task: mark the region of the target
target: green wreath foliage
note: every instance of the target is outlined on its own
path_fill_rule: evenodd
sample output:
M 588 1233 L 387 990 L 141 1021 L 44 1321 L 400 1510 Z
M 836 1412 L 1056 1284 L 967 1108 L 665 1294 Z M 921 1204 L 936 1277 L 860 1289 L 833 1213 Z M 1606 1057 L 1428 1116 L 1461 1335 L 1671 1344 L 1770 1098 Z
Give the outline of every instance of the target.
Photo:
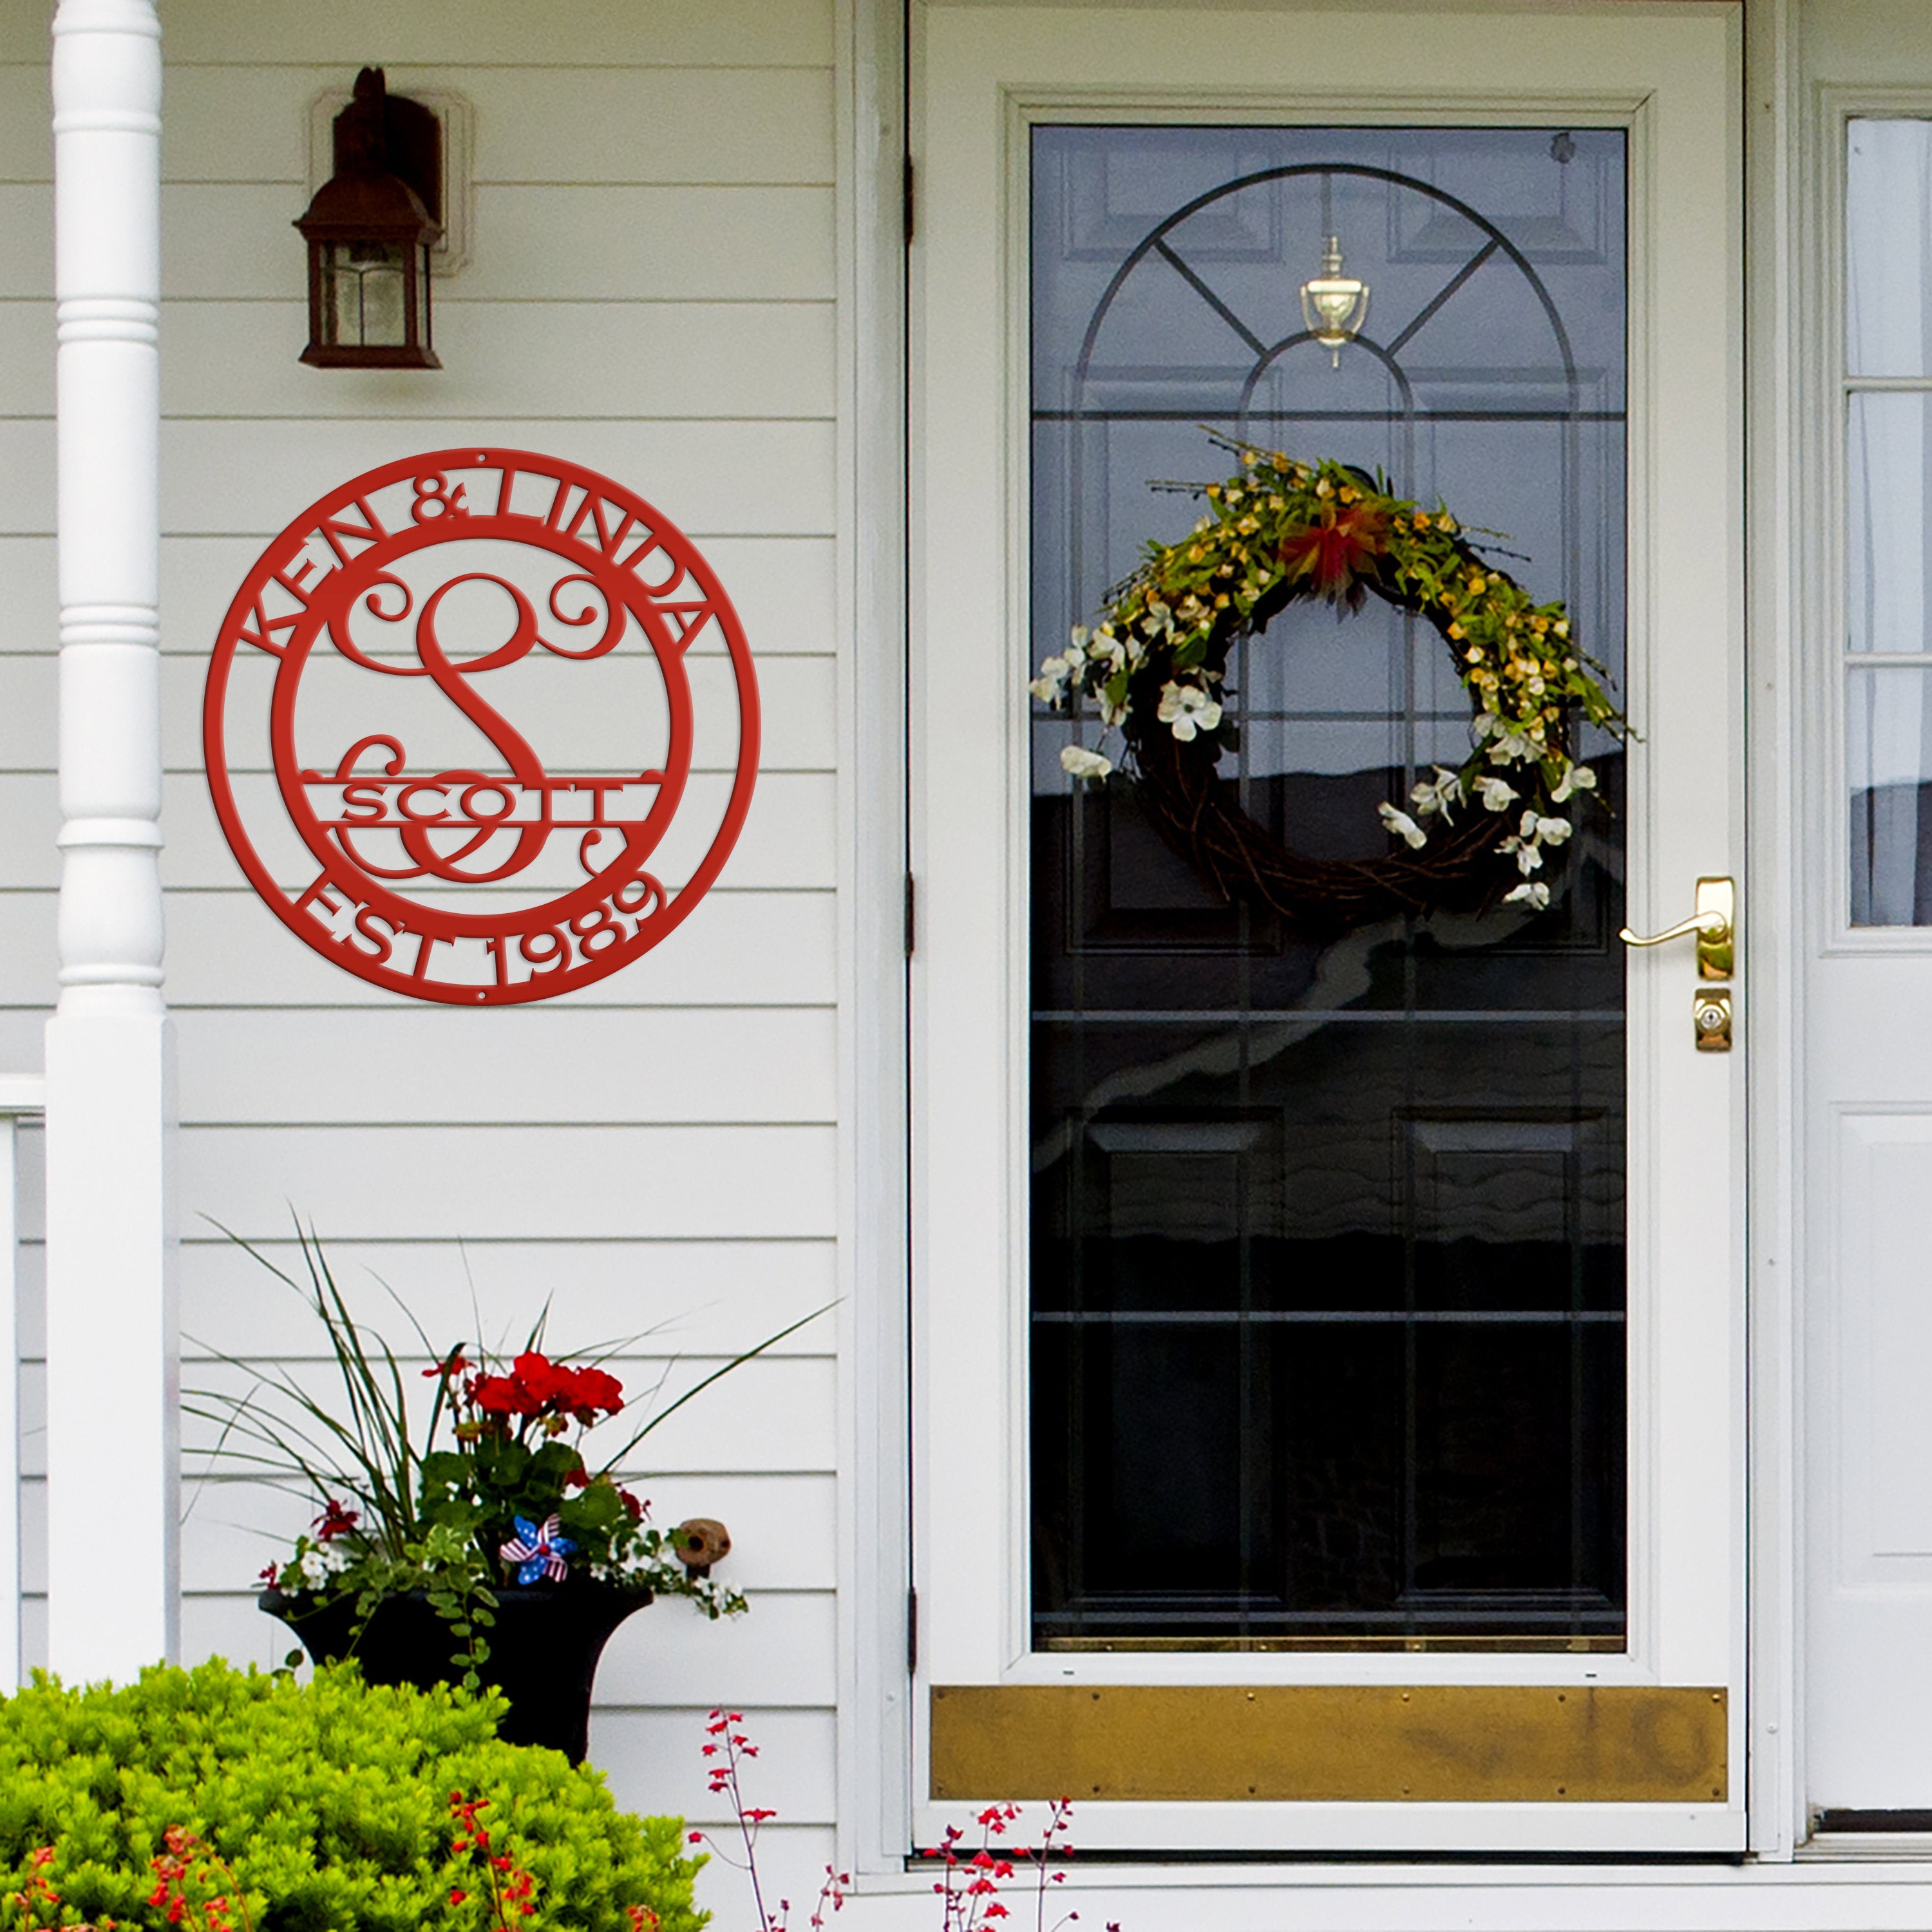
M 19 1897 L 37 1880 L 59 1895 L 32 1923 L 168 1928 L 150 1862 L 164 1852 L 170 1828 L 190 1833 L 233 1873 L 256 1932 L 485 1932 L 491 1923 L 478 1852 L 458 1851 L 452 1793 L 480 1801 L 493 1851 L 532 1880 L 531 1925 L 631 1932 L 654 1915 L 664 1932 L 700 1932 L 692 1883 L 702 1859 L 685 1856 L 680 1820 L 638 1819 L 618 1811 L 598 1772 L 570 1766 L 560 1753 L 505 1744 L 494 1734 L 502 1700 L 453 1690 L 367 1687 L 353 1666 L 325 1667 L 301 1685 L 286 1673 L 240 1672 L 217 1660 L 191 1670 L 152 1667 L 132 1686 L 68 1690 L 43 1676 L 0 1706 L 0 1893 L 16 1923 L 28 1923 Z M 226 1917 L 238 1931 L 245 1916 L 231 1900 Z
M 1068 650 L 1046 659 L 1029 690 L 1055 709 L 1090 700 L 1105 730 L 1118 730 L 1155 824 L 1226 893 L 1249 893 L 1308 925 L 1350 926 L 1401 909 L 1423 911 L 1500 898 L 1542 910 L 1551 896 L 1540 872 L 1546 853 L 1570 839 L 1576 802 L 1596 788 L 1596 773 L 1571 756 L 1572 722 L 1578 714 L 1621 740 L 1628 727 L 1558 602 L 1540 603 L 1479 554 L 1446 506 L 1430 510 L 1390 494 L 1384 479 L 1342 464 L 1231 445 L 1240 451 L 1240 473 L 1201 490 L 1208 511 L 1178 542 L 1152 543 L 1096 626 L 1075 628 Z M 1472 706 L 1471 753 L 1458 768 L 1437 765 L 1405 802 L 1379 807 L 1393 848 L 1385 860 L 1316 862 L 1296 855 L 1243 812 L 1214 766 L 1233 738 L 1220 697 L 1232 646 L 1301 598 L 1358 609 L 1370 592 L 1419 615 L 1442 636 Z M 1116 764 L 1102 750 L 1075 742 L 1062 749 L 1062 766 L 1076 779 L 1104 780 Z

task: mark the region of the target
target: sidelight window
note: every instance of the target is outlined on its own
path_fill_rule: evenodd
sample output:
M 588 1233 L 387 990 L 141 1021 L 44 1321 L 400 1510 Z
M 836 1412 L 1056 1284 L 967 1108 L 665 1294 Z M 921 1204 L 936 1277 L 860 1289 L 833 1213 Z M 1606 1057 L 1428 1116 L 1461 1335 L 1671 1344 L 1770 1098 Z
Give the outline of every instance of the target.
M 1850 922 L 1855 928 L 1932 925 L 1932 121 L 1852 118 L 1846 130 L 1845 368 L 1846 511 L 1845 664 L 1850 828 Z

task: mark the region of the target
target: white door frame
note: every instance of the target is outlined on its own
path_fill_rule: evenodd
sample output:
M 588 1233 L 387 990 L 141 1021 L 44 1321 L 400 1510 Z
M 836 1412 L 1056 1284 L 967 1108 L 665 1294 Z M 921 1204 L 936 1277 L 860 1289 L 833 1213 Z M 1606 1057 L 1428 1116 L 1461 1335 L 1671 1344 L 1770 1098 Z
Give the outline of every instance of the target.
M 1742 938 L 1751 963 L 1749 1174 L 1749 1848 L 1761 1860 L 1788 1862 L 1805 1834 L 1802 1730 L 1802 1343 L 1798 1314 L 1805 1225 L 1796 1043 L 1802 1030 L 1806 830 L 1798 776 L 1803 734 L 1797 611 L 1804 602 L 1804 561 L 1792 538 L 1805 412 L 1802 344 L 1815 339 L 1801 240 L 1809 140 L 1802 62 L 1801 0 L 1746 0 L 1746 260 L 1748 268 L 1748 680 L 1745 707 L 1751 892 L 1742 905 Z

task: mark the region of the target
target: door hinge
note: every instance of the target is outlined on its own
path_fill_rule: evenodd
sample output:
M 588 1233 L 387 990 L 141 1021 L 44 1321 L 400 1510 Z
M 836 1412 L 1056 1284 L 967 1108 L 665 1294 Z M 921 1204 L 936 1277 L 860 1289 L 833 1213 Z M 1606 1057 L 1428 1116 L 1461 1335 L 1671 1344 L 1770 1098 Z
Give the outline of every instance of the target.
M 908 1594 L 908 1618 L 907 1666 L 909 1676 L 916 1676 L 918 1665 L 918 1601 L 916 1588 L 909 1588 Z
M 904 158 L 902 183 L 904 241 L 908 247 L 912 244 L 915 232 L 915 166 L 913 158 L 908 154 Z
M 908 872 L 904 880 L 903 929 L 904 950 L 905 957 L 910 960 L 915 953 L 916 936 L 916 897 L 914 876 Z

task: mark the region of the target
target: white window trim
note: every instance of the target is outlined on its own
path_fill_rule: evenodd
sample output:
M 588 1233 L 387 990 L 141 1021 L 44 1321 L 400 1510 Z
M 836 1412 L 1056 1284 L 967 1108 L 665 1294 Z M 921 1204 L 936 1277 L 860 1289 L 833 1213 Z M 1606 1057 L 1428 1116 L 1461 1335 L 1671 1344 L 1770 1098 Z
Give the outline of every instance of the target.
M 1810 544 L 1804 614 L 1806 634 L 1817 644 L 1799 669 L 1808 691 L 1808 729 L 1800 751 L 1803 768 L 1832 800 L 1831 811 L 1809 814 L 1808 874 L 1824 888 L 1812 894 L 1808 922 L 1818 951 L 1829 956 L 1932 955 L 1932 926 L 1853 927 L 1851 924 L 1847 745 L 1846 398 L 1850 393 L 1898 390 L 1932 396 L 1932 376 L 1895 382 L 1846 376 L 1845 327 L 1847 165 L 1846 149 L 1849 123 L 1864 118 L 1932 120 L 1932 87 L 1820 84 L 1815 86 L 1802 146 L 1810 192 L 1797 326 L 1802 344 L 1798 359 L 1808 406 L 1801 411 L 1795 470 L 1793 542 Z M 1902 663 L 1932 668 L 1932 652 L 1901 658 L 1873 653 L 1874 666 Z

